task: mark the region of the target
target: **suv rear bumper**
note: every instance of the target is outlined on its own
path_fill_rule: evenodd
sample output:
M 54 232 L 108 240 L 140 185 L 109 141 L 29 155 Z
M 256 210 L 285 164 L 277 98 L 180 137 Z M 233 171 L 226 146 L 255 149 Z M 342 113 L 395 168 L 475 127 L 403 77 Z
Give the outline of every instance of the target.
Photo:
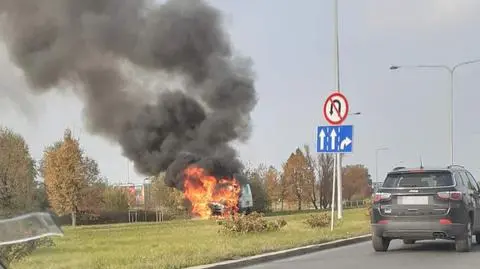
M 411 239 L 418 240 L 441 239 L 451 239 L 463 237 L 465 232 L 465 225 L 460 223 L 446 224 L 441 224 L 437 222 L 425 221 L 411 222 L 395 221 L 391 221 L 387 224 L 371 224 L 373 235 L 396 239 Z

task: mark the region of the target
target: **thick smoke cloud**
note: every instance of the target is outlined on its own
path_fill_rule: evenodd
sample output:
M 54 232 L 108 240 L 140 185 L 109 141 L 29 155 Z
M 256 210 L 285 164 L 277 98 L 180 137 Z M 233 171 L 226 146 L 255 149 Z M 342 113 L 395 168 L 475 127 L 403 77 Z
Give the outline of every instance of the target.
M 32 90 L 41 93 L 57 88 L 71 87 L 84 102 L 87 127 L 92 133 L 101 135 L 120 144 L 126 157 L 132 160 L 140 173 L 154 175 L 167 170 L 166 184 L 182 189 L 182 171 L 188 164 L 197 163 L 217 176 L 221 176 L 239 172 L 242 167 L 235 151 L 229 144 L 233 140 L 248 138 L 250 130 L 250 113 L 256 104 L 256 95 L 250 60 L 234 56 L 228 36 L 223 30 L 220 13 L 202 0 L 172 0 L 159 4 L 142 0 L 0 0 L 0 9 L 3 38 L 13 61 L 23 70 Z M 182 79 L 185 86 L 181 89 L 158 88 L 154 94 L 135 83 L 135 79 L 124 71 L 124 65 L 133 65 L 154 75 L 159 71 Z

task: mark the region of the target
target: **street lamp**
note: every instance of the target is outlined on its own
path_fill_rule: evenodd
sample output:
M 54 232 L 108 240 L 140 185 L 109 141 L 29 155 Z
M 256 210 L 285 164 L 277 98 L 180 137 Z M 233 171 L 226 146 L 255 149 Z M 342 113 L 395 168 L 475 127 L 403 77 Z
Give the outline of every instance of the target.
M 414 68 L 439 69 L 443 69 L 449 72 L 450 76 L 450 104 L 449 121 L 450 151 L 450 163 L 453 164 L 454 162 L 454 127 L 453 123 L 454 121 L 453 112 L 454 110 L 453 105 L 454 99 L 453 101 L 454 87 L 454 75 L 457 68 L 462 66 L 476 63 L 480 62 L 480 59 L 476 59 L 474 60 L 461 62 L 456 64 L 452 66 L 442 65 L 407 65 L 403 66 L 395 65 L 390 66 L 389 70 L 397 70 L 401 68 Z
M 339 23 L 338 0 L 334 0 L 334 48 L 334 63 L 335 85 L 335 89 L 340 93 L 340 73 L 339 40 Z M 336 173 L 336 179 L 338 194 L 337 200 L 338 204 L 338 219 L 343 219 L 342 182 L 342 165 L 341 154 L 336 154 L 334 164 L 334 170 Z M 334 204 L 335 184 L 332 184 L 332 204 Z M 332 211 L 331 230 L 333 230 L 333 218 L 334 208 L 332 205 Z M 361 113 L 357 112 L 353 115 L 360 115 Z M 334 178 L 335 181 L 335 175 Z
M 390 149 L 387 147 L 380 147 L 375 150 L 375 181 L 379 182 L 378 181 L 378 155 L 380 151 L 385 151 Z
M 338 92 L 340 92 L 340 67 L 339 44 L 339 24 L 338 0 L 334 0 L 334 54 L 334 61 L 335 87 Z M 342 179 L 342 173 L 341 169 L 342 165 L 341 162 L 341 158 L 342 158 L 340 154 L 336 154 L 334 164 L 334 173 L 336 173 L 336 179 L 338 195 L 337 199 L 338 207 L 338 211 L 337 213 L 338 219 L 342 219 L 343 217 Z M 335 203 L 335 185 L 332 181 L 332 205 Z M 334 221 L 333 217 L 334 213 L 334 206 L 332 206 L 331 227 L 331 230 L 333 230 Z

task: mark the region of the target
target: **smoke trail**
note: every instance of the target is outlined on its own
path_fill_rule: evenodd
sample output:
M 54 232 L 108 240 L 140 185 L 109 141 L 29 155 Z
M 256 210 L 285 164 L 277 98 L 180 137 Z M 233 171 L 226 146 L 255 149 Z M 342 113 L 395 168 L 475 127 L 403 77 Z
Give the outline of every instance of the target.
M 124 155 L 135 163 L 137 171 L 150 176 L 168 170 L 166 184 L 182 189 L 181 172 L 187 164 L 196 163 L 218 175 L 224 175 L 238 172 L 242 167 L 235 151 L 229 144 L 233 140 L 248 138 L 250 130 L 250 114 L 256 104 L 256 95 L 250 60 L 233 56 L 230 40 L 223 30 L 220 12 L 202 0 L 171 0 L 161 4 L 137 0 L 0 0 L 1 21 L 3 37 L 13 61 L 22 69 L 32 90 L 41 93 L 61 87 L 72 87 L 84 103 L 84 111 L 89 131 L 117 142 L 122 146 Z M 180 89 L 169 89 L 159 86 L 153 93 L 138 83 L 138 79 L 125 68 L 132 65 L 155 78 L 159 72 L 181 79 L 184 86 Z

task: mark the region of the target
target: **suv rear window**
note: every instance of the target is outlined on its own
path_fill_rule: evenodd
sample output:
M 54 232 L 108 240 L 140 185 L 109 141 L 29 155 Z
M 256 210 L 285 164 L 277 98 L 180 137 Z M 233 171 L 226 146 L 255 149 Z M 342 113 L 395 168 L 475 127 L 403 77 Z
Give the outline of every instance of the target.
M 383 184 L 383 187 L 388 188 L 415 187 L 437 187 L 450 186 L 454 185 L 453 183 L 452 174 L 448 171 L 426 171 L 422 172 L 411 172 L 393 173 L 389 173 Z

